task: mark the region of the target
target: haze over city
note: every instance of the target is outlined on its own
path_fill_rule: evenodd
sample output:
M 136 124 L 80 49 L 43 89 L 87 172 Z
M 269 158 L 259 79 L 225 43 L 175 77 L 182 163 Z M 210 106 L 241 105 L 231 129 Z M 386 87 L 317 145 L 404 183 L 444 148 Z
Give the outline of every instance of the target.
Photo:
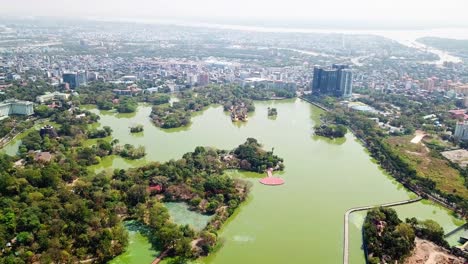
M 264 0 L 239 0 L 235 1 L 219 0 L 200 0 L 196 1 L 186 0 L 85 0 L 78 1 L 70 0 L 17 0 L 14 5 L 10 0 L 0 0 L 0 14 L 12 16 L 31 17 L 43 16 L 69 18 L 89 18 L 124 19 L 156 20 L 171 19 L 235 24 L 244 23 L 252 25 L 296 26 L 309 27 L 313 26 L 356 27 L 427 27 L 468 26 L 468 18 L 466 14 L 468 2 L 463 0 L 448 0 L 444 1 L 430 0 L 385 0 L 381 1 L 369 0 L 337 0 L 333 1 L 307 0 L 274 1 Z
M 467 0 L 282 0 L 0 0 L 0 264 L 66 263 L 113 264 L 380 264 L 468 264 L 468 31 Z

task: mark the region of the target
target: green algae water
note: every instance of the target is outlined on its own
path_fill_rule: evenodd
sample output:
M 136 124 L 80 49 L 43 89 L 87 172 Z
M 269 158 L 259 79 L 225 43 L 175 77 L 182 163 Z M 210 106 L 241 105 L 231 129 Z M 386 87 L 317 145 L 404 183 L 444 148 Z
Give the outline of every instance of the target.
M 318 121 L 321 111 L 300 99 L 280 101 L 256 102 L 256 110 L 246 123 L 232 123 L 220 106 L 213 106 L 193 117 L 191 125 L 184 128 L 163 130 L 153 126 L 148 117 L 151 110 L 151 106 L 141 106 L 136 114 L 130 118 L 113 115 L 101 115 L 101 124 L 111 126 L 114 131 L 113 136 L 121 142 L 145 146 L 148 154 L 144 161 L 165 161 L 179 158 L 185 153 L 192 150 L 197 146 L 211 146 L 222 149 L 231 149 L 244 142 L 247 137 L 254 137 L 268 149 L 274 148 L 274 152 L 285 160 L 286 170 L 280 174 L 286 181 L 285 185 L 277 187 L 264 186 L 258 183 L 258 179 L 252 179 L 252 174 L 237 172 L 242 177 L 249 177 L 254 184 L 249 201 L 241 207 L 220 232 L 224 244 L 217 252 L 202 260 L 203 263 L 229 264 L 233 263 L 340 263 L 342 259 L 343 233 L 343 214 L 349 208 L 364 205 L 385 203 L 413 198 L 412 194 L 379 169 L 352 134 L 348 134 L 345 140 L 333 141 L 313 136 L 313 127 Z M 415 216 L 421 219 L 431 218 L 437 221 L 447 230 L 453 230 L 459 223 L 446 210 L 427 202 L 421 202 L 396 208 L 402 218 Z M 358 213 L 351 216 L 350 257 L 353 264 L 364 263 L 360 230 L 365 213 Z M 126 168 L 141 162 L 135 161 L 129 162 L 119 158 L 113 158 L 107 165 L 111 168 L 121 167 Z M 143 136 L 130 135 L 129 128 L 133 124 L 144 124 Z M 267 107 L 275 107 L 279 111 L 276 119 L 269 119 L 267 115 Z
M 1 149 L 0 148 L 0 153 L 4 153 L 8 155 L 13 156 L 17 154 L 19 150 L 19 148 L 22 143 L 22 139 L 29 133 L 35 130 L 39 130 L 42 127 L 46 125 L 51 125 L 58 129 L 59 125 L 53 122 L 47 120 L 42 123 L 37 124 L 30 128 L 26 130 L 22 133 L 20 134 L 7 144 Z
M 285 185 L 273 187 L 261 185 L 258 180 L 262 175 L 232 171 L 227 172 L 236 177 L 243 177 L 254 183 L 249 198 L 236 212 L 218 233 L 223 243 L 220 249 L 208 257 L 197 261 L 208 264 L 272 264 L 281 263 L 308 264 L 312 263 L 329 264 L 341 263 L 343 246 L 343 220 L 345 211 L 351 207 L 387 203 L 415 197 L 382 171 L 352 134 L 348 133 L 344 140 L 335 141 L 313 136 L 313 127 L 319 120 L 320 110 L 299 99 L 294 100 L 255 102 L 256 109 L 247 123 L 233 123 L 220 106 L 212 106 L 194 116 L 189 127 L 165 130 L 154 127 L 149 118 L 151 106 L 141 104 L 136 114 L 122 115 L 91 109 L 101 116 L 100 124 L 113 128 L 113 137 L 119 139 L 120 143 L 146 146 L 147 155 L 143 160 L 130 161 L 116 157 L 108 157 L 92 169 L 97 171 L 138 166 L 150 161 L 164 161 L 181 158 L 184 153 L 191 151 L 197 146 L 210 146 L 222 149 L 232 149 L 250 137 L 256 138 L 267 149 L 274 149 L 274 153 L 285 159 L 286 170 L 279 174 L 285 181 Z M 446 231 L 451 230 L 461 223 L 446 210 L 429 202 L 425 201 L 396 208 L 401 218 L 414 217 L 421 219 L 433 219 L 440 223 Z M 350 215 L 350 264 L 365 264 L 362 248 L 361 228 L 365 212 Z M 138 135 L 131 134 L 129 127 L 135 124 L 142 124 L 145 131 Z M 278 115 L 275 120 L 267 117 L 267 107 L 277 107 Z M 148 263 L 152 252 L 131 263 Z M 133 250 L 130 246 L 125 255 Z
M 108 263 L 113 264 L 123 264 L 146 263 L 150 263 L 158 256 L 159 252 L 153 249 L 147 235 L 148 231 L 144 226 L 135 221 L 126 221 L 124 224 L 128 231 L 129 237 L 129 244 L 125 252 Z
M 200 231 L 204 229 L 212 217 L 212 215 L 204 215 L 194 211 L 190 211 L 187 204 L 178 202 L 168 202 L 163 204 L 168 210 L 172 221 L 177 224 L 182 225 L 188 225 L 196 231 Z

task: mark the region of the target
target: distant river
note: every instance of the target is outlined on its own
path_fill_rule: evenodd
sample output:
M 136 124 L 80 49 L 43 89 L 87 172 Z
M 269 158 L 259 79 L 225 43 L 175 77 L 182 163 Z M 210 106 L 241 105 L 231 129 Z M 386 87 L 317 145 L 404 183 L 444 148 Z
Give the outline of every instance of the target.
M 404 45 L 424 50 L 436 54 L 440 57 L 440 60 L 432 63 L 441 64 L 445 61 L 458 63 L 461 59 L 446 52 L 431 47 L 427 47 L 422 44 L 417 42 L 416 39 L 423 37 L 435 37 L 457 39 L 468 39 L 468 28 L 439 28 L 419 30 L 376 30 L 372 29 L 366 30 L 351 30 L 334 28 L 326 29 L 303 28 L 285 27 L 273 27 L 251 26 L 228 24 L 204 23 L 175 20 L 134 19 L 126 19 L 126 21 L 133 22 L 152 23 L 205 28 L 211 28 L 246 31 L 265 32 L 292 33 L 321 33 L 360 34 L 376 35 L 385 37 L 396 41 Z M 311 51 L 302 51 L 306 53 Z
M 119 139 L 121 144 L 145 145 L 148 154 L 145 160 L 129 162 L 119 158 L 103 159 L 103 164 L 94 168 L 99 170 L 132 167 L 148 161 L 165 161 L 179 158 L 188 151 L 193 151 L 196 146 L 211 146 L 222 149 L 231 149 L 245 141 L 249 137 L 257 138 L 267 150 L 274 148 L 274 153 L 284 158 L 286 169 L 279 175 L 285 179 L 286 184 L 278 187 L 267 187 L 258 183 L 259 174 L 230 172 L 231 176 L 248 178 L 253 184 L 250 199 L 242 206 L 220 232 L 224 245 L 218 252 L 201 261 L 208 264 L 266 263 L 275 264 L 285 263 L 304 264 L 316 263 L 333 264 L 342 261 L 343 215 L 348 208 L 365 205 L 404 200 L 414 196 L 382 171 L 351 133 L 343 141 L 332 141 L 313 136 L 313 127 L 319 120 L 320 110 L 303 101 L 295 100 L 255 102 L 256 109 L 247 123 L 233 124 L 228 114 L 224 113 L 221 106 L 212 106 L 194 117 L 189 127 L 170 130 L 163 130 L 153 126 L 148 117 L 151 110 L 151 106 L 140 106 L 135 114 L 119 115 L 94 109 L 92 111 L 101 115 L 101 126 L 112 126 L 114 137 Z M 421 202 L 396 208 L 401 218 L 412 217 L 437 220 L 447 231 L 455 228 L 460 222 L 444 209 L 427 202 Z M 351 264 L 364 263 L 360 232 L 365 212 L 351 216 Z M 144 134 L 134 135 L 129 133 L 129 127 L 135 124 L 144 124 Z M 278 108 L 278 119 L 267 118 L 267 107 Z

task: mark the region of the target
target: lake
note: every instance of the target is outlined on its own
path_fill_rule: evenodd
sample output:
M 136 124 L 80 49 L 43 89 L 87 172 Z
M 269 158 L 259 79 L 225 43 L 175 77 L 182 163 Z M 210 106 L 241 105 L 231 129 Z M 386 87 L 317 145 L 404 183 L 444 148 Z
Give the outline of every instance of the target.
M 275 173 L 285 180 L 285 185 L 273 187 L 261 185 L 258 180 L 262 175 L 233 171 L 226 172 L 235 177 L 243 177 L 253 182 L 250 198 L 242 205 L 219 232 L 223 245 L 217 252 L 199 261 L 209 264 L 268 263 L 293 263 L 297 264 L 324 263 L 340 263 L 342 259 L 343 237 L 343 217 L 346 210 L 353 207 L 393 202 L 415 197 L 392 178 L 383 172 L 353 135 L 348 133 L 344 140 L 334 141 L 313 136 L 313 127 L 319 120 L 320 110 L 299 99 L 292 100 L 255 102 L 256 109 L 247 123 L 232 123 L 228 114 L 223 111 L 221 106 L 212 106 L 194 116 L 191 125 L 185 128 L 166 130 L 155 127 L 148 118 L 152 106 L 141 105 L 136 113 L 123 115 L 91 109 L 101 115 L 100 124 L 114 129 L 113 137 L 119 139 L 121 144 L 144 145 L 148 153 L 144 160 L 130 161 L 115 157 L 103 158 L 103 163 L 91 169 L 100 170 L 137 166 L 149 161 L 165 161 L 179 158 L 186 152 L 193 151 L 196 146 L 210 146 L 222 149 L 232 149 L 250 137 L 255 137 L 267 149 L 284 158 L 285 172 Z M 461 223 L 446 210 L 427 201 L 395 208 L 401 217 L 416 217 L 420 219 L 434 219 L 447 230 L 451 230 Z M 366 212 L 351 214 L 350 237 L 350 264 L 364 263 L 360 230 Z M 142 124 L 145 132 L 131 135 L 129 127 L 136 124 Z M 267 107 L 277 107 L 278 115 L 276 119 L 267 118 Z M 147 258 L 142 258 L 140 263 L 145 263 Z

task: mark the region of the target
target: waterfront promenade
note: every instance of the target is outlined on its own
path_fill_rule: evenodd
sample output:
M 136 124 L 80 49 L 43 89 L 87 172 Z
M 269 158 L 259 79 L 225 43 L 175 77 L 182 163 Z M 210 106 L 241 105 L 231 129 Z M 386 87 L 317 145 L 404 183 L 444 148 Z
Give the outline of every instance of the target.
M 331 112 L 329 111 L 331 110 L 326 107 L 318 103 L 306 98 L 302 96 L 300 97 L 299 98 L 321 109 L 327 112 Z

